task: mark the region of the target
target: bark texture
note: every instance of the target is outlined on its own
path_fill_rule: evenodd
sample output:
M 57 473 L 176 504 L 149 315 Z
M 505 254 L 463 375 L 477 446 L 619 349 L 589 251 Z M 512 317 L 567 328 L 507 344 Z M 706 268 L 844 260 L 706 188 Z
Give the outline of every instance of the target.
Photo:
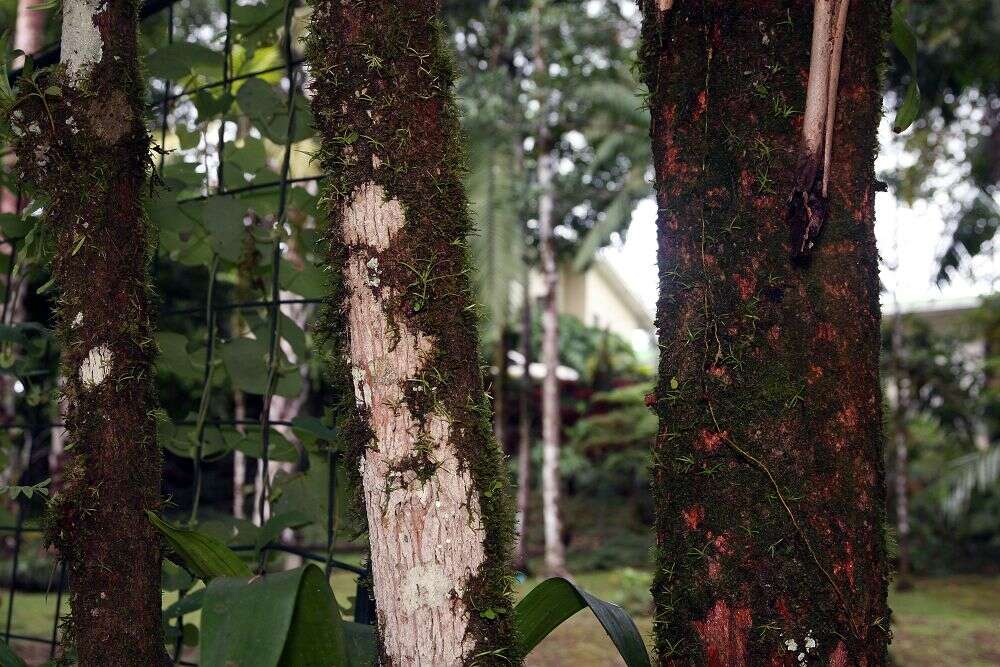
M 394 665 L 518 664 L 512 637 L 509 564 L 513 522 L 505 463 L 492 435 L 489 403 L 483 389 L 466 243 L 470 225 L 462 181 L 463 159 L 452 87 L 454 74 L 444 49 L 436 0 L 326 0 L 315 3 L 308 56 L 315 73 L 313 108 L 322 137 L 322 161 L 330 176 L 326 191 L 328 256 L 333 280 L 323 329 L 330 343 L 333 378 L 342 385 L 342 403 L 334 408 L 356 465 L 371 544 L 371 560 L 382 663 Z
M 656 406 L 661 426 L 654 452 L 653 481 L 657 509 L 656 648 L 661 665 L 885 665 L 889 618 L 886 604 L 885 493 L 878 370 L 879 324 L 877 257 L 874 234 L 874 160 L 881 103 L 879 75 L 889 10 L 887 0 L 855 0 L 850 6 L 832 141 L 828 221 L 809 255 L 795 259 L 785 216 L 800 160 L 814 3 L 803 0 L 702 0 L 698 2 L 645 0 L 642 61 L 649 90 L 658 206 L 660 294 L 658 316 L 661 356 Z
M 16 105 L 11 118 L 21 129 L 16 146 L 19 169 L 27 185 L 48 198 L 44 225 L 54 242 L 53 274 L 59 295 L 57 329 L 61 342 L 69 458 L 64 474 L 64 488 L 53 504 L 47 534 L 69 566 L 72 611 L 68 639 L 72 642 L 80 665 L 148 666 L 169 663 L 164 652 L 160 619 L 160 541 L 144 513 L 160 509 L 160 454 L 155 437 L 152 365 L 156 350 L 152 333 L 149 273 L 151 234 L 142 208 L 149 170 L 149 139 L 143 121 L 142 85 L 137 54 L 138 4 L 135 0 L 67 1 L 63 5 L 62 64 L 36 83 L 46 97 L 25 97 Z M 32 91 L 31 84 L 23 81 L 22 90 Z

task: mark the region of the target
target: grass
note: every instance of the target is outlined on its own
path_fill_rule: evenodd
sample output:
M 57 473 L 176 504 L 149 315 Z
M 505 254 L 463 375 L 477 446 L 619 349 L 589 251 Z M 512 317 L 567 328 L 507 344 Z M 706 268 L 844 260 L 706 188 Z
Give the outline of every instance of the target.
M 937 667 L 941 665 L 968 667 L 988 667 L 1000 664 L 1000 576 L 952 576 L 917 580 L 914 589 L 904 592 L 892 591 L 891 604 L 894 610 L 894 635 L 892 653 L 897 667 Z M 551 634 L 528 659 L 530 667 L 608 666 L 623 665 L 597 621 L 588 612 L 582 612 Z M 649 573 L 631 568 L 621 568 L 610 571 L 578 574 L 577 580 L 580 585 L 597 596 L 624 606 L 633 614 L 642 633 L 648 639 L 652 628 L 648 599 Z M 55 594 L 19 593 L 15 596 L 12 630 L 15 634 L 50 636 L 55 605 Z M 354 596 L 354 577 L 346 572 L 333 576 L 333 588 L 342 607 Z M 14 641 L 15 649 L 37 666 L 47 658 L 48 646 Z M 0 589 L 0 631 L 4 630 L 8 606 L 8 592 Z M 519 587 L 522 595 L 538 580 L 529 580 Z M 200 620 L 193 614 L 185 619 L 196 624 Z M 164 602 L 172 601 L 173 593 Z M 64 599 L 63 612 L 68 610 Z

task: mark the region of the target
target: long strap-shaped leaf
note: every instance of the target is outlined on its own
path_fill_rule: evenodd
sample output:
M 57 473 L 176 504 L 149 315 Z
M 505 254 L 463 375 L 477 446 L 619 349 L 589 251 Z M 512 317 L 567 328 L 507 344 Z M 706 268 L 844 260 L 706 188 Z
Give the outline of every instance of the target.
M 581 589 L 567 579 L 556 577 L 548 579 L 537 586 L 514 608 L 515 620 L 523 656 L 527 654 L 558 626 L 583 608 L 589 607 L 614 643 L 628 667 L 650 667 L 649 657 L 639 631 L 626 611 L 618 606 L 601 600 Z
M 147 512 L 150 521 L 166 538 L 171 548 L 183 561 L 193 574 L 207 582 L 217 576 L 250 576 L 251 571 L 244 561 L 230 549 L 218 541 L 193 529 L 176 527 L 162 520 L 154 512 Z

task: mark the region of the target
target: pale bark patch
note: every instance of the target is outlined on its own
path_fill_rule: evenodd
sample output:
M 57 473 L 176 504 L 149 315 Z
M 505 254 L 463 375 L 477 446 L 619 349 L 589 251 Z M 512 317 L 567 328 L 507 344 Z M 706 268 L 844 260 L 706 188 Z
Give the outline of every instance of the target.
M 65 64 L 70 83 L 75 85 L 85 79 L 91 68 L 103 59 L 103 39 L 94 19 L 105 8 L 106 0 L 66 0 L 63 4 L 63 16 L 61 46 L 61 62 Z
M 112 352 L 109 347 L 105 345 L 91 349 L 81 365 L 80 370 L 80 378 L 86 388 L 92 388 L 102 384 L 105 379 L 111 374 L 113 365 L 113 357 Z
M 379 610 L 379 626 L 386 654 L 397 665 L 458 665 L 466 663 L 475 641 L 466 636 L 471 611 L 462 599 L 468 581 L 485 561 L 484 536 L 478 497 L 468 470 L 461 465 L 451 444 L 449 417 L 439 408 L 417 420 L 405 402 L 405 388 L 413 381 L 435 344 L 433 339 L 411 329 L 401 316 L 391 324 L 385 310 L 389 287 L 372 284 L 370 263 L 373 253 L 387 250 L 404 223 L 403 208 L 397 200 L 387 200 L 383 189 L 372 182 L 360 187 L 345 210 L 343 234 L 352 251 L 345 268 L 345 280 L 348 287 L 349 351 L 357 401 L 368 411 L 374 441 L 364 454 L 361 467 L 372 554 L 373 587 Z M 418 441 L 434 467 L 433 474 L 422 483 L 408 464 L 414 462 Z

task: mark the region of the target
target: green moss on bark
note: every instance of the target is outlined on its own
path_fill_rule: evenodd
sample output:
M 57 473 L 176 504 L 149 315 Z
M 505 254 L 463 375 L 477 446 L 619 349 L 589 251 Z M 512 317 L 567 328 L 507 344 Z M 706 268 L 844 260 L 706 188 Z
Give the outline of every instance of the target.
M 657 409 L 661 424 L 652 470 L 657 509 L 656 646 L 660 664 L 794 664 L 810 639 L 805 664 L 884 664 L 888 637 L 887 572 L 882 533 L 884 489 L 878 371 L 878 303 L 877 254 L 873 231 L 874 159 L 881 100 L 878 77 L 889 3 L 878 0 L 851 3 L 834 143 L 829 222 L 807 266 L 792 263 L 785 212 L 799 158 L 813 3 L 793 1 L 675 2 L 665 11 L 645 0 L 641 59 L 649 89 L 658 204 L 660 293 L 657 316 L 661 354 Z
M 20 83 L 21 98 L 11 114 L 17 129 L 17 165 L 24 183 L 45 203 L 44 230 L 54 241 L 52 270 L 58 295 L 57 330 L 61 345 L 69 461 L 66 467 L 64 489 L 52 502 L 45 535 L 69 566 L 72 612 L 65 643 L 72 645 L 80 665 L 148 666 L 166 662 L 160 619 L 160 552 L 157 538 L 144 513 L 160 507 L 160 455 L 155 436 L 152 366 L 156 352 L 151 319 L 149 271 L 151 233 L 143 210 L 149 173 L 149 139 L 144 124 L 143 90 L 137 56 L 138 3 L 133 0 L 109 0 L 93 17 L 103 41 L 102 59 L 79 80 L 70 80 L 62 66 Z
M 478 362 L 478 335 L 466 238 L 472 229 L 462 178 L 465 166 L 458 115 L 453 96 L 454 69 L 445 48 L 436 1 L 424 0 L 350 2 L 323 0 L 315 2 L 307 55 L 313 69 L 313 114 L 322 137 L 321 162 L 329 178 L 325 188 L 327 262 L 332 277 L 323 328 L 337 391 L 337 416 L 350 452 L 348 468 L 360 488 L 359 464 L 367 448 L 375 446 L 368 415 L 357 407 L 348 354 L 346 263 L 353 249 L 344 246 L 344 210 L 360 187 L 369 182 L 382 187 L 386 198 L 400 202 L 406 220 L 387 250 L 376 255 L 380 285 L 389 296 L 384 313 L 390 325 L 422 334 L 434 342 L 404 394 L 405 405 L 423 431 L 432 414 L 444 415 L 450 426 L 449 446 L 471 478 L 484 529 L 485 562 L 467 583 L 462 597 L 472 611 L 468 633 L 476 645 L 467 661 L 471 664 L 517 664 L 511 609 L 510 551 L 514 524 L 505 459 L 492 437 L 490 414 Z M 412 461 L 401 463 L 404 482 L 417 485 L 435 472 L 435 463 L 418 438 Z

